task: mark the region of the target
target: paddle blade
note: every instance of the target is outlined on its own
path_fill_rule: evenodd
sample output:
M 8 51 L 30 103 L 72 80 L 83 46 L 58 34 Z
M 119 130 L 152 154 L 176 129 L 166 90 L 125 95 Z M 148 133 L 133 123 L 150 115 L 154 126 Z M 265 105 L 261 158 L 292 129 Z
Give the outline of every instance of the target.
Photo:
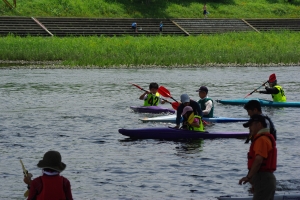
M 171 97 L 171 95 L 169 91 L 163 86 L 160 86 L 158 89 L 158 93 L 163 96 L 166 97 Z
M 177 110 L 180 104 L 181 103 L 176 102 L 172 102 L 171 104 L 174 110 Z
M 24 193 L 24 197 L 28 197 L 29 193 L 29 190 L 28 190 Z

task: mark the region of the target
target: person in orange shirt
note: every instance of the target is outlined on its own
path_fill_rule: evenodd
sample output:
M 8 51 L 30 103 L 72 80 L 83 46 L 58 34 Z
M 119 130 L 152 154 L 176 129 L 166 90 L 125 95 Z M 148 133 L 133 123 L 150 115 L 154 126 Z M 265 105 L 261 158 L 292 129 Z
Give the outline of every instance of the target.
M 255 115 L 252 115 L 245 127 L 249 127 L 251 139 L 251 145 L 248 154 L 248 168 L 249 170 L 247 175 L 239 180 L 239 184 L 244 184 L 248 182 L 252 183 L 253 200 L 271 200 L 274 198 L 276 187 L 276 179 L 273 173 L 276 169 L 277 161 L 277 153 L 276 142 L 273 136 L 269 132 L 266 121 L 265 117 L 256 113 Z

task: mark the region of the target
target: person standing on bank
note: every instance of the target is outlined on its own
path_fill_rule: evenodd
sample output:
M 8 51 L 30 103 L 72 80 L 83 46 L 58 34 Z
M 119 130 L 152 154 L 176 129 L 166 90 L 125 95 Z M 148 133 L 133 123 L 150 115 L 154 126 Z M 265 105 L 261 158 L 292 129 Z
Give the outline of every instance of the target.
M 269 77 L 268 84 L 269 82 L 269 87 L 266 86 L 265 89 L 267 91 L 258 91 L 259 93 L 264 94 L 271 94 L 274 102 L 286 102 L 286 98 L 285 93 L 283 89 L 280 85 L 277 84 L 277 81 L 275 73 L 273 75 L 272 73 Z
M 195 116 L 196 115 L 197 115 L 201 117 L 203 116 L 202 112 L 199 105 L 196 101 L 190 99 L 190 97 L 186 94 L 182 94 L 180 98 L 181 100 L 181 104 L 179 105 L 177 110 L 176 125 L 174 128 L 179 128 L 180 126 L 181 116 L 183 112 L 184 107 L 188 106 L 192 107 Z M 185 118 L 184 121 L 185 123 Z
M 206 4 L 204 4 L 203 9 L 203 14 L 206 19 L 207 17 L 207 8 Z
M 32 174 L 27 174 L 29 175 L 24 178 L 24 182 L 28 185 L 29 192 L 28 200 L 62 200 L 60 199 L 69 200 L 73 200 L 70 183 L 68 179 L 59 174 L 66 168 L 66 164 L 61 161 L 61 156 L 59 152 L 55 151 L 49 151 L 44 154 L 44 158 L 38 162 L 37 167 L 42 168 L 43 175 L 38 177 L 31 181 Z
M 252 141 L 248 154 L 248 174 L 244 177 L 239 180 L 239 184 L 244 184 L 248 182 L 252 183 L 253 200 L 273 200 L 275 194 L 276 186 L 276 179 L 273 173 L 276 169 L 277 163 L 277 153 L 276 142 L 273 136 L 268 132 L 265 116 L 254 114 L 248 122 L 248 126 L 252 137 L 251 141 Z
M 199 92 L 200 101 L 199 99 L 198 104 L 199 104 L 203 114 L 203 117 L 209 118 L 213 118 L 213 114 L 214 108 L 213 100 L 207 96 L 208 92 L 208 90 L 206 86 L 202 86 L 195 92 Z

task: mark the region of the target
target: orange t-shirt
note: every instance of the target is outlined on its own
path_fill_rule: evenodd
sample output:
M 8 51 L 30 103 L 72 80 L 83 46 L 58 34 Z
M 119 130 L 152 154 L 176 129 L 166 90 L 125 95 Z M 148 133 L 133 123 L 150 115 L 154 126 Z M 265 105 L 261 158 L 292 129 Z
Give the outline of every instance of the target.
M 267 158 L 268 156 L 268 152 L 270 152 L 271 151 L 273 147 L 272 148 L 272 143 L 270 139 L 266 136 L 262 136 L 260 137 L 256 140 L 255 140 L 254 144 L 253 149 L 255 153 L 255 155 L 259 155 L 263 157 L 263 158 Z M 260 134 L 256 134 L 258 135 L 255 135 L 254 139 L 259 136 L 260 136 Z

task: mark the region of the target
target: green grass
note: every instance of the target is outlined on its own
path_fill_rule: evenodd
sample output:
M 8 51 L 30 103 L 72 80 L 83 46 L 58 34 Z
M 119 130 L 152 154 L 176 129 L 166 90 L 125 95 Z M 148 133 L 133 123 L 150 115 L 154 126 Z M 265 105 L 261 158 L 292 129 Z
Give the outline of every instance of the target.
M 20 37 L 10 36 L 0 38 L 0 45 L 1 49 L 0 60 L 8 60 L 47 61 L 62 60 L 63 64 L 75 66 L 78 65 L 82 66 L 93 65 L 102 67 L 104 66 L 137 65 L 160 65 L 164 66 L 181 65 L 202 65 L 210 63 L 236 63 L 240 64 L 253 63 L 261 64 L 278 63 L 298 63 L 299 59 L 300 39 L 300 34 L 296 32 L 273 32 L 263 33 L 249 32 L 247 33 L 231 33 L 212 35 L 205 35 L 185 37 L 158 36 L 154 37 L 133 37 L 129 36 L 123 37 L 77 37 L 59 38 L 55 37 L 51 38 L 47 37 Z
M 41 16 L 46 17 L 89 17 L 112 18 L 196 18 L 203 17 L 202 13 L 202 9 L 204 2 L 207 2 L 207 8 L 210 13 L 209 18 L 299 18 L 300 14 L 300 0 L 292 0 L 292 3 L 288 3 L 287 0 L 216 0 L 212 1 L 200 0 L 149 0 L 148 4 L 146 0 L 91 0 L 87 1 L 79 0 L 36 0 L 24 1 L 17 0 L 17 7 L 13 12 L 8 8 L 2 0 L 0 0 L 0 16 L 8 15 L 9 16 L 32 16 L 37 17 Z M 14 0 L 7 0 L 12 4 Z

